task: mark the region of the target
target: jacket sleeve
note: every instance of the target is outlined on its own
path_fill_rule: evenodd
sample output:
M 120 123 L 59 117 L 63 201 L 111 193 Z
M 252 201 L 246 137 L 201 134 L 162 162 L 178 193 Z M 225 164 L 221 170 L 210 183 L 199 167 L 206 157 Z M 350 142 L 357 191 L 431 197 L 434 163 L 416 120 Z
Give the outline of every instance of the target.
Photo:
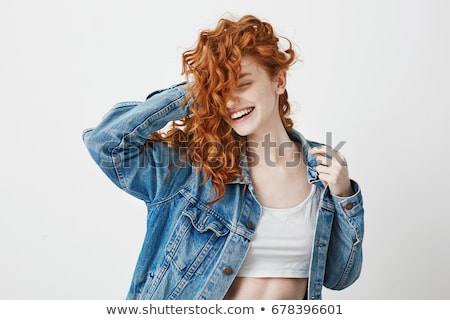
M 186 99 L 186 84 L 182 83 L 172 87 L 151 93 L 144 102 L 125 102 L 117 104 L 105 115 L 100 123 L 94 128 L 86 129 L 83 133 L 83 140 L 91 156 L 101 169 L 118 187 L 138 198 L 148 202 L 152 195 L 151 183 L 139 183 L 140 169 L 144 170 L 143 161 L 153 161 L 144 158 L 148 156 L 145 152 L 143 147 L 148 140 L 150 134 L 163 128 L 167 123 L 185 118 L 189 112 L 189 103 Z
M 346 288 L 355 282 L 360 276 L 362 264 L 362 242 L 364 234 L 364 214 L 363 201 L 361 191 L 358 185 L 355 181 L 351 181 L 354 193 L 351 197 L 340 197 L 329 194 L 332 197 L 336 210 L 333 222 L 328 250 L 324 282 L 324 286 L 330 289 L 339 290 Z

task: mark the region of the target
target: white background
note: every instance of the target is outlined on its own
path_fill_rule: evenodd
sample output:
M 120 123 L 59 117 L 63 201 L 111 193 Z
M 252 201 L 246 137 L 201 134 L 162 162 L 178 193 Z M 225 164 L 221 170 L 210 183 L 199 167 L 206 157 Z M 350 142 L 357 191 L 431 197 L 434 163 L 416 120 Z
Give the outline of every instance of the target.
M 81 140 L 82 130 L 97 124 L 104 113 L 119 101 L 144 99 L 149 92 L 182 81 L 180 53 L 193 45 L 200 30 L 211 27 L 227 12 L 238 15 L 250 13 L 271 22 L 278 33 L 294 40 L 303 60 L 290 71 L 287 91 L 293 103 L 296 126 L 306 137 L 325 142 L 326 132 L 332 132 L 334 147 L 341 141 L 348 141 L 340 151 L 348 158 L 350 175 L 362 185 L 366 212 L 366 231 L 362 277 L 351 287 L 339 292 L 324 290 L 324 299 L 450 299 L 450 267 L 450 221 L 448 185 L 449 136 L 446 127 L 450 102 L 450 2 L 434 0 L 410 1 L 334 1 L 240 0 L 216 1 L 122 1 L 104 0 L 84 1 L 44 0 L 38 1 L 0 0 L 0 80 L 1 104 L 0 127 L 1 146 L 0 169 L 0 299 L 124 299 L 145 232 L 145 204 L 121 191 L 111 183 L 90 158 Z

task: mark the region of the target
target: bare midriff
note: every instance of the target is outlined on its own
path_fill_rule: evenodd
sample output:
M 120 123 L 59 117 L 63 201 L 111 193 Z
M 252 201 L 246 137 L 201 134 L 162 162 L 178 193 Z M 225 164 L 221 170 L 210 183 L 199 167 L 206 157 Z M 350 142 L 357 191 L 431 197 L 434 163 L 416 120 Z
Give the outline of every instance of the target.
M 233 283 L 224 298 L 226 300 L 303 300 L 306 295 L 308 280 L 307 278 L 263 278 L 241 277 L 236 277 Z

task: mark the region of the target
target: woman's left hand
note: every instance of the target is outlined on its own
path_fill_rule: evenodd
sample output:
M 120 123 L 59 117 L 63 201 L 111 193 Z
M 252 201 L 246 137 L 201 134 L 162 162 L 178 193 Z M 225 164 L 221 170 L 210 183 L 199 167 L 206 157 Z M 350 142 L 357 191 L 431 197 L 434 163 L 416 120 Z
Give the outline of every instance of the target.
M 329 186 L 331 193 L 337 196 L 344 197 L 352 196 L 353 192 L 349 176 L 347 164 L 345 157 L 337 151 L 327 146 L 323 146 L 310 149 L 310 153 L 316 157 L 317 163 L 316 171 L 318 172 L 319 178 L 324 184 Z

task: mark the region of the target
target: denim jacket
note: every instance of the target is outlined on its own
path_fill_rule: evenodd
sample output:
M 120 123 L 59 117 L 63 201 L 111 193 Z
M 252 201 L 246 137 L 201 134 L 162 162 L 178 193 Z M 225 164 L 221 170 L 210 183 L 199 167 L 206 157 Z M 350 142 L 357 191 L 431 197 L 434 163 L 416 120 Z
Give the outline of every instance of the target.
M 128 102 L 120 103 L 107 113 L 97 128 L 84 130 L 83 136 L 84 142 L 91 156 L 108 177 L 121 189 L 146 203 L 147 212 L 147 231 L 134 273 L 127 299 L 222 299 L 233 281 L 246 255 L 260 217 L 261 211 L 246 164 L 242 177 L 226 184 L 226 192 L 221 200 L 211 204 L 212 186 L 210 179 L 204 184 L 204 175 L 198 171 L 195 165 L 184 160 L 180 150 L 161 142 L 148 141 L 149 134 L 161 129 L 169 122 L 181 119 L 189 115 L 189 102 L 185 102 L 186 88 L 185 83 L 154 92 L 143 102 Z M 332 195 L 317 177 L 315 157 L 307 150 L 320 144 L 305 139 L 299 132 L 293 130 L 288 133 L 292 140 L 301 142 L 306 158 L 308 181 L 321 189 L 321 197 L 312 252 L 308 290 L 308 299 L 322 299 L 322 286 L 338 290 L 348 287 L 360 276 L 362 262 L 362 242 L 364 229 L 362 196 L 358 184 L 352 180 L 353 196 L 343 198 Z

